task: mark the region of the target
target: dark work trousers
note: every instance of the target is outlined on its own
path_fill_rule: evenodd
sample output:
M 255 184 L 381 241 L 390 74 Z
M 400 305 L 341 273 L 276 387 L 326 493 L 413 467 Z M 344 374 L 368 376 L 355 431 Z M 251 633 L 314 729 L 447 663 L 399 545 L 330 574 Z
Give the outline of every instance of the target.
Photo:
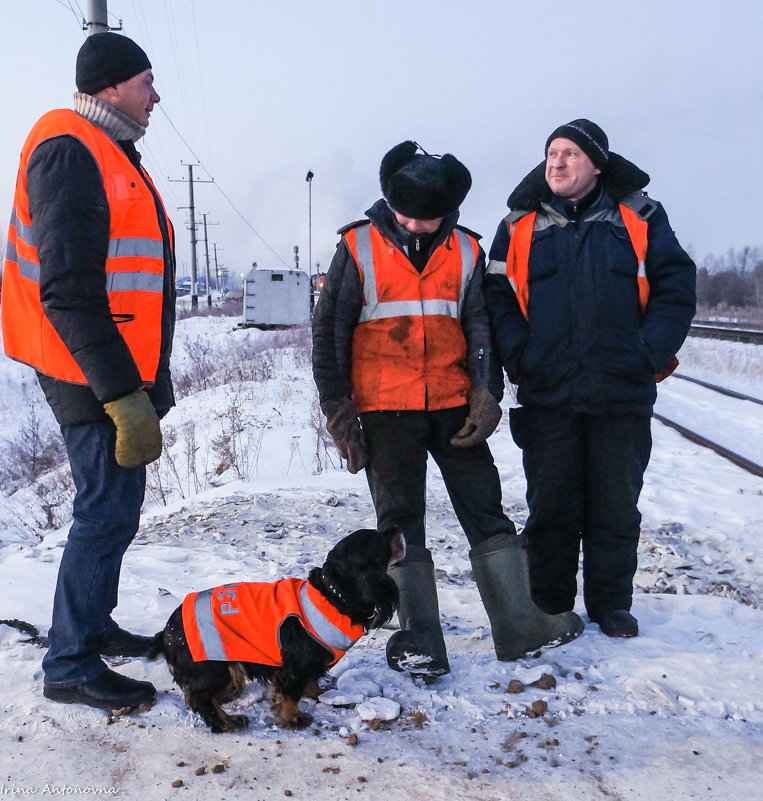
M 592 620 L 606 610 L 631 608 L 633 579 L 636 569 L 641 517 L 637 504 L 651 450 L 651 418 L 647 416 L 578 413 L 568 409 L 524 406 L 510 411 L 512 437 L 523 452 L 523 462 L 527 483 L 528 520 L 525 528 L 532 593 L 535 603 L 548 614 L 572 611 L 576 595 L 579 552 L 582 544 L 584 602 Z
M 467 406 L 435 411 L 387 411 L 362 413 L 361 419 L 366 439 L 369 461 L 366 474 L 377 516 L 377 527 L 382 530 L 390 526 L 397 526 L 404 532 L 408 546 L 425 546 L 425 510 L 427 457 L 430 453 L 440 470 L 457 518 L 472 548 L 495 534 L 516 535 L 514 525 L 502 510 L 500 479 L 488 446 L 485 442 L 469 448 L 455 448 L 448 441 L 463 425 L 468 412 Z
M 146 468 L 122 468 L 115 461 L 115 427 L 109 419 L 103 422 L 61 427 L 69 459 L 76 492 L 73 504 L 73 519 L 59 569 L 49 636 L 49 648 L 43 660 L 46 686 L 74 686 L 91 680 L 107 669 L 100 656 L 103 636 L 118 628 L 110 614 L 116 606 L 119 578 L 123 555 L 136 534 L 145 490 Z

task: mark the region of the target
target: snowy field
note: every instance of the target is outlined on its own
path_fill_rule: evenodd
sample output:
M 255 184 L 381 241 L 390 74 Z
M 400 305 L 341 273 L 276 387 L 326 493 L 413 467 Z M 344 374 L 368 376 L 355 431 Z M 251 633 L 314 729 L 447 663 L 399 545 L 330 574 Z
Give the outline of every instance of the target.
M 250 717 L 249 729 L 237 735 L 213 735 L 185 706 L 163 663 L 116 660 L 117 669 L 157 685 L 157 704 L 145 714 L 115 719 L 85 707 L 56 705 L 42 698 L 41 650 L 16 628 L 0 624 L 0 795 L 95 794 L 150 801 L 170 799 L 398 799 L 659 800 L 760 798 L 759 766 L 763 757 L 763 481 L 653 422 L 654 449 L 642 496 L 642 537 L 634 607 L 642 635 L 632 640 L 609 640 L 591 623 L 576 642 L 507 664 L 495 661 L 487 619 L 470 573 L 466 541 L 458 528 L 436 467 L 429 472 L 427 521 L 452 672 L 429 686 L 387 669 L 383 651 L 389 629 L 365 637 L 333 670 L 320 701 L 303 701 L 315 723 L 300 733 L 275 729 L 263 690 L 254 683 L 233 706 Z M 234 330 L 231 318 L 197 318 L 179 321 L 173 370 L 183 396 L 164 422 L 165 454 L 149 476 L 149 494 L 141 529 L 124 562 L 117 621 L 143 634 L 156 632 L 186 593 L 236 579 L 263 580 L 305 575 L 340 537 L 357 527 L 374 526 L 374 517 L 365 479 L 342 470 L 319 422 L 306 334 Z M 57 567 L 66 535 L 71 495 L 66 469 L 55 468 L 27 487 L 6 468 L 4 486 L 19 485 L 14 494 L 0 497 L 6 525 L 0 536 L 0 619 L 19 619 L 47 632 Z M 49 443 L 55 431 L 29 371 L 4 359 L 0 425 L 6 463 L 30 460 L 24 442 Z M 762 397 L 763 347 L 692 339 L 681 353 L 681 372 Z M 521 456 L 510 440 L 506 416 L 490 443 L 500 470 L 507 513 L 521 526 L 526 516 Z M 739 450 L 761 425 L 762 405 L 727 427 Z M 663 386 L 663 397 L 677 408 L 692 385 L 670 378 Z M 718 396 L 712 414 L 725 420 L 724 399 Z M 701 410 L 687 395 L 686 408 Z

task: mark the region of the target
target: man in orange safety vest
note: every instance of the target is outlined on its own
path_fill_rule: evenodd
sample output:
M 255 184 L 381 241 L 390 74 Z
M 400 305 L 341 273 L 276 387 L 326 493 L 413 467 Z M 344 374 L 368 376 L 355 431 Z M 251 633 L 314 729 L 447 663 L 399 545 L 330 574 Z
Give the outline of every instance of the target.
M 100 657 L 142 654 L 150 639 L 124 630 L 113 620 L 122 558 L 137 531 L 146 482 L 146 465 L 159 457 L 162 445 L 159 418 L 175 404 L 169 367 L 175 313 L 173 229 L 156 188 L 142 166 L 135 144 L 145 133 L 151 111 L 158 100 L 150 61 L 143 50 L 127 37 L 111 32 L 91 34 L 77 55 L 74 108 L 49 111 L 35 123 L 22 148 L 3 275 L 2 318 L 4 349 L 10 357 L 33 367 L 62 432 L 76 490 L 72 523 L 59 568 L 47 652 L 43 660 L 45 696 L 53 701 L 84 704 L 109 711 L 151 704 L 156 690 L 149 682 L 134 680 L 108 668 Z
M 510 409 L 511 434 L 523 453 L 529 516 L 524 532 L 528 541 L 531 586 L 534 601 L 550 615 L 572 610 L 575 605 L 579 551 L 583 552 L 583 599 L 590 619 L 609 637 L 636 637 L 638 620 L 630 613 L 641 518 L 637 503 L 651 449 L 650 420 L 658 382 L 668 375 L 677 363 L 675 356 L 689 330 L 695 304 L 695 266 L 678 243 L 662 206 L 642 192 L 650 176 L 611 150 L 603 130 L 588 119 L 577 119 L 558 127 L 547 139 L 544 159 L 509 196 L 510 213 L 501 223 L 491 248 L 485 294 L 496 344 L 503 367 L 517 387 L 518 408 Z

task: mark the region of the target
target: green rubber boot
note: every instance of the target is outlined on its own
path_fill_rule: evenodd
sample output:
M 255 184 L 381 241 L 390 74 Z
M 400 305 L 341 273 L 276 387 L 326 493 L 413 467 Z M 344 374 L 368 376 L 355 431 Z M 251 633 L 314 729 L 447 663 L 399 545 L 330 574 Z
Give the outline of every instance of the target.
M 531 598 L 525 538 L 500 534 L 492 537 L 469 552 L 473 575 L 490 622 L 496 655 L 499 661 L 510 661 L 543 647 L 555 647 L 576 639 L 584 631 L 584 622 L 574 611 L 549 616 L 536 606 Z
M 409 546 L 405 561 L 390 568 L 388 572 L 398 586 L 400 597 L 398 616 L 400 631 L 394 633 L 387 642 L 386 651 L 387 661 L 390 668 L 429 680 L 450 672 L 450 668 L 440 621 L 434 570 L 431 554 L 425 547 Z

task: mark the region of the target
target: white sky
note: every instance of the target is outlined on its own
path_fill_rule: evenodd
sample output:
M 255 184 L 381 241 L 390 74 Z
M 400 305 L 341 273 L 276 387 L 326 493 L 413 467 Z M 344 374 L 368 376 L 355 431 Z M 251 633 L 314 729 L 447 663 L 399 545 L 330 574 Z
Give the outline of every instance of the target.
M 650 194 L 664 204 L 681 242 L 698 258 L 763 242 L 763 159 L 748 154 L 763 129 L 763 71 L 758 67 L 763 6 L 753 1 L 664 0 L 521 3 L 508 0 L 396 0 L 353 2 L 346 0 L 281 0 L 277 3 L 234 0 L 108 0 L 110 16 L 150 54 L 162 102 L 140 147 L 177 228 L 179 273 L 190 273 L 188 214 L 188 184 L 167 180 L 188 178 L 186 163 L 202 160 L 194 174 L 218 183 L 195 185 L 197 212 L 209 212 L 209 241 L 218 243 L 219 262 L 238 274 L 256 260 L 261 267 L 292 264 L 294 245 L 299 245 L 302 268 L 308 264 L 308 169 L 312 169 L 312 262 L 326 269 L 336 246 L 336 228 L 358 217 L 379 197 L 378 166 L 385 151 L 404 139 L 413 138 L 433 153 L 452 152 L 472 170 L 473 188 L 462 208 L 462 223 L 482 233 L 488 248 L 512 187 L 542 158 L 545 139 L 557 125 L 583 115 L 603 126 L 612 148 L 651 174 Z M 84 37 L 79 24 L 88 0 L 0 0 L 0 62 L 7 87 L 0 170 L 0 205 L 10 209 L 19 149 L 32 122 L 48 108 L 71 106 L 76 53 Z M 221 192 L 226 195 L 277 256 L 241 220 Z

